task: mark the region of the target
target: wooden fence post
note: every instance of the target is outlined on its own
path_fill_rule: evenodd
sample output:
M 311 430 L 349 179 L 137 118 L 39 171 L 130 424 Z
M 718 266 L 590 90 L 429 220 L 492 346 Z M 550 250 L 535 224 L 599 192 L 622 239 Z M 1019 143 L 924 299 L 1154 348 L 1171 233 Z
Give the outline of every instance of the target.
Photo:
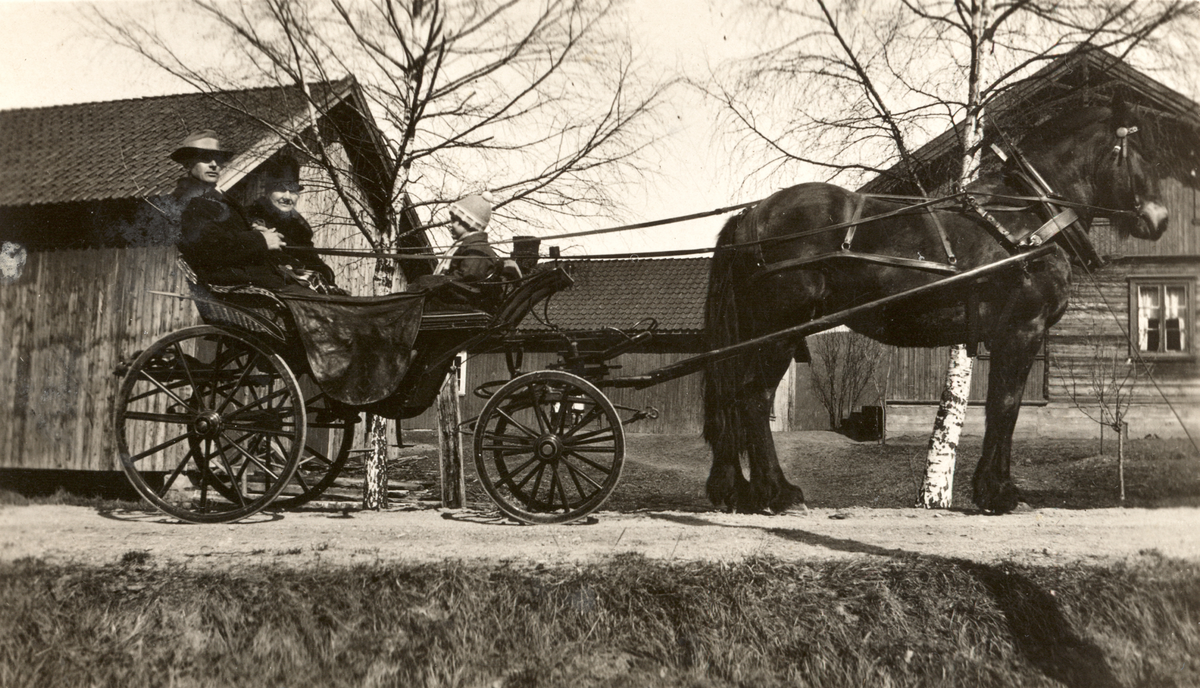
M 460 407 L 457 389 L 457 380 L 460 370 L 456 362 L 438 394 L 437 405 L 437 415 L 438 419 L 441 499 L 444 508 L 462 508 L 465 504 L 465 482 L 461 441 L 459 430 L 460 416 Z

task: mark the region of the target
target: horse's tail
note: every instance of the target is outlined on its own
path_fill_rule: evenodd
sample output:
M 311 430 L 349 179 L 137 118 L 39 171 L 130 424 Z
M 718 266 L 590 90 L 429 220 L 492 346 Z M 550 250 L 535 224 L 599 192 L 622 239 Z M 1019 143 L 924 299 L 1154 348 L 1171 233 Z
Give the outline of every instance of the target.
M 740 282 L 746 278 L 753 267 L 750 258 L 744 251 L 734 247 L 736 231 L 746 212 L 744 211 L 729 219 L 719 234 L 711 265 L 705 311 L 705 330 L 709 349 L 714 350 L 738 343 L 742 338 L 739 320 L 738 295 Z M 744 376 L 745 361 L 739 356 L 705 365 L 703 437 L 713 450 L 714 455 L 735 459 L 743 446 L 740 435 L 744 426 L 740 406 L 735 399 L 740 381 Z

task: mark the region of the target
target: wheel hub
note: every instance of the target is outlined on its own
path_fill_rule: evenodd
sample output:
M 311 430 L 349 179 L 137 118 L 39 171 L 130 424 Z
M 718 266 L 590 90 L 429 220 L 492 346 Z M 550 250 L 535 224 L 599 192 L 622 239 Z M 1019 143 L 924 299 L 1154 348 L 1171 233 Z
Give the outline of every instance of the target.
M 193 424 L 195 432 L 205 438 L 211 439 L 217 437 L 220 433 L 223 427 L 222 417 L 214 411 L 206 411 L 199 414 Z
M 538 458 L 546 462 L 555 461 L 562 455 L 563 445 L 560 439 L 555 435 L 547 435 L 542 437 L 536 442 L 535 449 Z

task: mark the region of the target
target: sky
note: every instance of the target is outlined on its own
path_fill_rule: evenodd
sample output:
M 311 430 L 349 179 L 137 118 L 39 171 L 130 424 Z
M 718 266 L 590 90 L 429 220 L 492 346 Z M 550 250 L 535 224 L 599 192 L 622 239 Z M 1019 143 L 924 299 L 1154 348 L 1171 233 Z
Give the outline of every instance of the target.
M 0 23 L 8 40 L 0 44 L 0 109 L 20 108 L 141 97 L 188 91 L 186 85 L 129 52 L 92 36 L 82 15 L 83 3 L 55 0 L 28 2 L 0 1 Z M 661 164 L 650 183 L 633 187 L 623 222 L 639 222 L 696 213 L 754 199 L 742 197 L 724 162 L 721 149 L 713 144 L 716 113 L 696 95 L 680 92 L 668 113 L 669 134 L 655 145 Z M 636 45 L 651 65 L 703 77 L 714 64 L 749 47 L 737 44 L 725 0 L 639 0 L 630 4 L 630 30 Z M 564 253 L 634 252 L 711 246 L 724 219 L 717 217 L 664 227 L 564 241 Z M 604 218 L 583 218 L 565 224 L 563 231 L 581 231 L 613 226 Z M 149 1 L 106 0 L 135 6 Z

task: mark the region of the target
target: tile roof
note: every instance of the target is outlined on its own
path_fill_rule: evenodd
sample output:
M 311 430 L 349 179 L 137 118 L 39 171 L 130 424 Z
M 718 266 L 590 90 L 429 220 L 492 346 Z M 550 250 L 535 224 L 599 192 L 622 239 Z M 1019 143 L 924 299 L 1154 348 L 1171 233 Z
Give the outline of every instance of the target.
M 304 115 L 307 110 L 298 86 L 155 97 L 0 111 L 0 206 L 8 206 L 145 197 L 170 192 L 180 169 L 168 156 L 189 132 L 205 128 L 217 130 L 224 146 L 241 153 L 269 133 L 252 115 L 287 122 Z M 342 94 L 352 81 L 316 83 L 315 88 Z
M 676 259 L 588 260 L 566 263 L 575 281 L 573 286 L 552 296 L 546 303 L 547 312 L 540 305 L 523 321 L 519 329 L 528 333 L 549 330 L 537 319 L 548 313 L 549 321 L 566 330 L 581 332 L 597 331 L 608 327 L 629 328 L 643 318 L 652 317 L 657 320 L 659 333 L 696 333 L 704 329 L 704 305 L 707 291 L 710 257 Z

